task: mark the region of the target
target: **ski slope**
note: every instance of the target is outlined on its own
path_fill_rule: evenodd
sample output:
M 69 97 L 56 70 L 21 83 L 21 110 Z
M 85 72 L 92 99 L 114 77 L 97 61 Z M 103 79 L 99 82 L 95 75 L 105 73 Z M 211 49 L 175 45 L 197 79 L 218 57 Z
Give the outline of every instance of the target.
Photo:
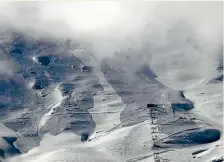
M 0 28 L 0 162 L 156 162 L 156 158 L 163 162 L 223 162 L 223 57 L 222 44 L 220 40 L 220 14 L 221 10 L 218 3 L 169 2 L 115 3 L 110 2 L 106 3 L 85 2 L 75 3 L 37 3 L 37 6 L 24 3 L 19 4 L 7 3 L 0 5 Z M 212 14 L 208 15 L 208 9 Z M 15 21 L 20 18 L 20 22 Z

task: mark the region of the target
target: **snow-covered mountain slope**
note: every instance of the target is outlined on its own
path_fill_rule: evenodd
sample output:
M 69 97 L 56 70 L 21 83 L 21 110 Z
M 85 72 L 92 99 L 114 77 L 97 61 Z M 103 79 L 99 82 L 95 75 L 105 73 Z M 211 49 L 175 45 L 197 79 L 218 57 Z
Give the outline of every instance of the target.
M 160 77 L 156 75 L 143 58 L 127 53 L 126 55 L 118 54 L 111 58 L 100 60 L 95 59 L 92 54 L 84 49 L 80 49 L 79 45 L 75 44 L 71 40 L 63 41 L 57 40 L 37 39 L 31 36 L 27 36 L 17 33 L 8 32 L 5 38 L 9 38 L 1 42 L 1 56 L 3 61 L 9 61 L 13 63 L 13 68 L 10 75 L 3 72 L 1 82 L 1 121 L 2 125 L 0 137 L 5 141 L 1 142 L 1 157 L 4 161 L 13 162 L 22 161 L 26 162 L 80 161 L 122 161 L 154 161 L 155 148 L 162 160 L 179 161 L 183 153 L 186 161 L 207 161 L 221 157 L 222 144 L 220 139 L 222 131 L 222 95 L 221 83 L 202 83 L 198 86 L 182 91 L 173 90 L 159 81 Z M 150 112 L 147 103 L 156 108 L 154 123 L 151 123 Z M 7 133 L 6 127 L 16 133 Z M 156 144 L 154 141 L 156 131 Z
M 0 162 L 118 162 L 223 162 L 223 52 L 222 29 L 222 2 L 141 2 L 84 2 L 70 2 L 0 3 L 0 10 L 0 156 Z

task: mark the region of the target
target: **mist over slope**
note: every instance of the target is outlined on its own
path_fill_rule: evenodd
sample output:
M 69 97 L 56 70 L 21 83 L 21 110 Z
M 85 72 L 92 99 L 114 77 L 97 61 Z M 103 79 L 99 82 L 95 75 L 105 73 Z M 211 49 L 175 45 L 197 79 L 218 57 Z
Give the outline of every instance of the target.
M 23 161 L 83 161 L 87 160 L 98 161 L 154 161 L 155 147 L 155 135 L 152 130 L 156 131 L 156 146 L 163 160 L 179 161 L 181 153 L 186 155 L 185 161 L 210 161 L 216 157 L 221 158 L 223 105 L 222 98 L 223 65 L 222 50 L 222 2 L 214 2 L 111 2 L 10 2 L 0 4 L 1 27 L 0 38 L 0 83 L 0 160 L 12 162 Z M 156 124 L 152 123 L 148 104 L 155 108 Z

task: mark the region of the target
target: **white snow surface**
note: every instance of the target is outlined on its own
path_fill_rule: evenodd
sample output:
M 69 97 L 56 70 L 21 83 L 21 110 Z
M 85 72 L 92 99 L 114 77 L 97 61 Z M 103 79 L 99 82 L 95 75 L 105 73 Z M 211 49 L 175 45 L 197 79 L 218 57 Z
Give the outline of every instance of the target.
M 0 69 L 0 89 L 0 152 L 0 162 L 155 162 L 154 155 L 153 139 L 155 135 L 151 130 L 155 128 L 158 136 L 159 156 L 162 162 L 213 162 L 214 159 L 223 159 L 223 73 L 222 44 L 220 40 L 220 10 L 219 3 L 206 3 L 196 4 L 188 2 L 178 3 L 170 2 L 174 7 L 167 8 L 168 2 L 148 3 L 131 3 L 126 6 L 122 3 L 103 3 L 95 4 L 79 4 L 80 9 L 74 10 L 72 3 L 62 3 L 54 4 L 41 2 L 38 11 L 41 16 L 34 14 L 34 6 L 21 4 L 13 5 L 7 9 L 15 9 L 10 15 L 5 9 L 11 4 L 0 5 L 0 14 L 3 18 L 0 23 L 4 27 L 0 32 Z M 149 111 L 146 104 L 153 104 L 157 106 L 155 125 L 151 123 Z M 31 13 L 30 17 L 19 13 L 26 8 Z M 21 22 L 11 23 L 17 18 L 21 16 Z M 203 139 L 214 137 L 211 141 L 204 142 Z M 202 134 L 203 130 L 209 130 L 207 136 Z M 106 22 L 97 21 L 99 17 Z M 34 20 L 40 24 L 35 26 Z M 79 14 L 87 13 L 83 17 Z M 206 14 L 209 10 L 212 14 Z M 29 21 L 26 25 L 23 21 Z

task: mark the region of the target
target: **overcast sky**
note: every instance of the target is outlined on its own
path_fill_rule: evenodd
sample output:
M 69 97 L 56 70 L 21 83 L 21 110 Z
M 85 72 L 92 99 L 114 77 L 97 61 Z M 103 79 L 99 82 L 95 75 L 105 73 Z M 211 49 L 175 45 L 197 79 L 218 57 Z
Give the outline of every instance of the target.
M 5 26 L 12 27 L 25 33 L 40 36 L 45 36 L 61 38 L 70 37 L 78 41 L 87 43 L 98 58 L 103 58 L 109 56 L 114 56 L 117 50 L 122 54 L 135 54 L 145 56 L 154 67 L 157 72 L 167 69 L 179 68 L 182 66 L 188 66 L 190 71 L 195 69 L 194 65 L 197 61 L 197 75 L 206 75 L 207 72 L 214 73 L 213 63 L 222 56 L 222 48 L 223 44 L 222 39 L 222 26 L 223 22 L 222 11 L 222 2 L 205 2 L 207 1 L 197 2 L 193 1 L 189 2 L 158 2 L 116 1 L 87 1 L 67 2 L 59 1 L 57 2 L 2 2 L 0 5 L 0 25 Z M 174 61 L 166 61 L 170 56 Z M 162 62 L 159 65 L 158 61 Z

